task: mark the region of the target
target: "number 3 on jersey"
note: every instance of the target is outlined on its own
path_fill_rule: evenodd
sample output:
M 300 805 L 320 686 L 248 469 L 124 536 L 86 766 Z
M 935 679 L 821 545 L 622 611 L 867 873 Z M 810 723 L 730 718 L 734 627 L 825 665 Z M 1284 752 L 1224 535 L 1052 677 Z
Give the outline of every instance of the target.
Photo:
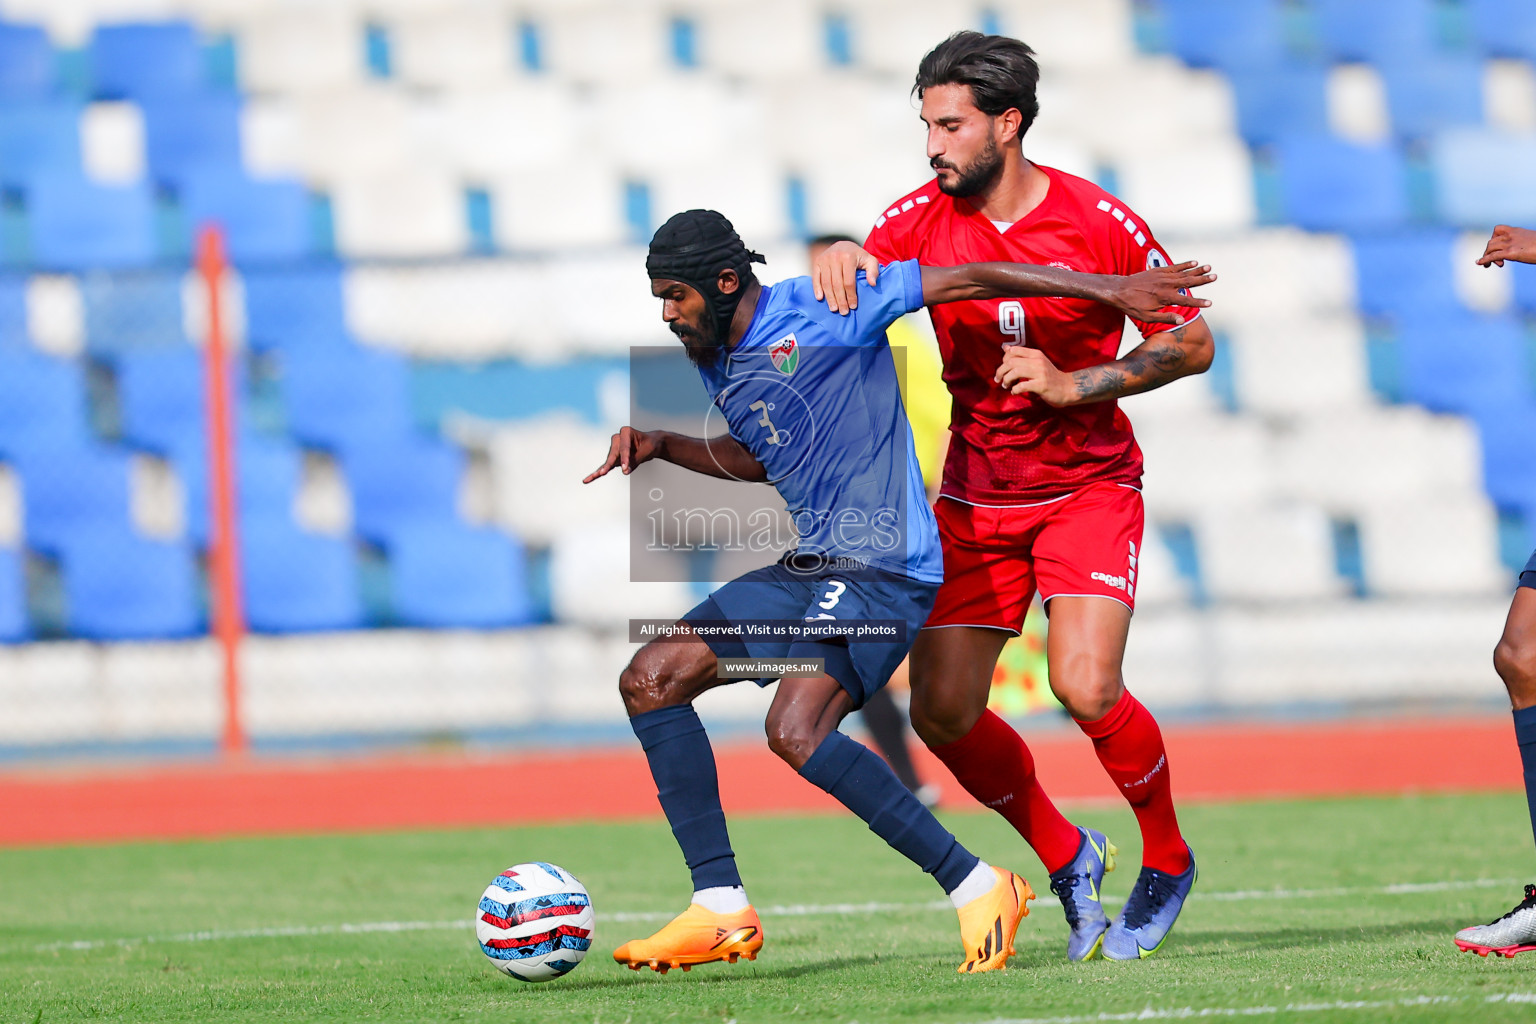
M 1000 344 L 1005 347 L 1022 346 L 1026 344 L 1026 321 L 1024 307 L 1019 300 L 1005 300 L 998 305 L 998 325 L 1000 332 L 1007 338 Z

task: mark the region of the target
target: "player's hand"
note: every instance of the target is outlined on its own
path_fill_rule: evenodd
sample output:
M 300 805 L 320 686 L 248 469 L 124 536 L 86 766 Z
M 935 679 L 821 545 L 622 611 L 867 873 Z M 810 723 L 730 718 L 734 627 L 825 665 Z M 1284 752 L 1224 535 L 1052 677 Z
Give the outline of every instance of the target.
M 1483 255 L 1476 261 L 1478 265 L 1486 267 L 1490 265 L 1504 266 L 1505 259 L 1523 263 L 1536 263 L 1536 231 L 1499 224 L 1494 230 Z
M 1211 301 L 1184 294 L 1188 289 L 1211 283 L 1217 279 L 1209 266 L 1188 261 L 1178 265 L 1153 268 L 1133 275 L 1113 278 L 1106 301 L 1136 321 L 1147 323 L 1185 324 L 1184 316 L 1171 307 L 1210 307 Z
M 1071 375 L 1057 368 L 1041 350 L 1021 345 L 1010 345 L 1005 347 L 1002 361 L 995 374 L 995 380 L 1012 394 L 1035 394 L 1052 407 L 1060 407 L 1075 403 L 1077 396 Z
M 630 426 L 625 426 L 612 436 L 608 457 L 600 467 L 584 478 L 583 483 L 588 484 L 606 475 L 615 467 L 619 467 L 624 475 L 628 475 L 639 465 L 660 455 L 661 443 L 659 434 L 637 430 Z
M 828 247 L 813 264 L 811 276 L 816 299 L 827 302 L 831 310 L 843 315 L 857 308 L 857 276 L 861 269 L 865 274 L 867 283 L 872 287 L 876 284 L 880 268 L 877 258 L 852 242 L 838 242 Z

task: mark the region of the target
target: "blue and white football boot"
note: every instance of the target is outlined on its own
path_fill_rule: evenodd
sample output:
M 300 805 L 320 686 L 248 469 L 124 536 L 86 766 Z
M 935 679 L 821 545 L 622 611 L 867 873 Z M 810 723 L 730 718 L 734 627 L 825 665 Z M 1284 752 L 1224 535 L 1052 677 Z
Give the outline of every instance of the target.
M 1195 860 L 1191 849 L 1189 866 L 1182 874 L 1174 875 L 1146 867 L 1141 870 L 1132 891 L 1120 913 L 1104 934 L 1102 952 L 1105 959 L 1122 960 L 1135 960 L 1149 957 L 1160 948 L 1175 923 L 1198 876 Z
M 1104 873 L 1114 870 L 1117 849 L 1102 832 L 1079 826 L 1081 838 L 1077 853 L 1069 863 L 1050 875 L 1050 889 L 1061 901 L 1069 927 L 1068 952 L 1069 961 L 1082 961 L 1091 959 L 1098 955 L 1108 921 L 1101 903 L 1101 885 Z

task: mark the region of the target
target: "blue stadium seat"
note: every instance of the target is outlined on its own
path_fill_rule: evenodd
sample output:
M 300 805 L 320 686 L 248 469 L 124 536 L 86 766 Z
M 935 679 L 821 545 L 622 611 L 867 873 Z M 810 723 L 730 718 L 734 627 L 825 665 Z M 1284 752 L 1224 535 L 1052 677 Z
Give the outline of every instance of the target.
M 1467 4 L 1475 37 L 1480 47 L 1490 56 L 1519 58 L 1536 62 L 1536 7 L 1527 0 L 1468 0 Z
M 1536 178 L 1530 171 L 1536 167 L 1536 139 L 1478 129 L 1463 129 L 1439 134 L 1431 149 L 1436 187 L 1436 204 L 1441 219 L 1468 228 L 1485 228 L 1495 223 L 1536 224 Z
M 1419 54 L 1429 54 L 1438 46 L 1435 0 L 1309 0 L 1318 44 L 1324 55 L 1337 61 L 1356 61 L 1384 64 Z
M 29 546 L 39 551 L 54 552 L 73 539 L 83 536 L 127 531 L 129 522 L 129 461 L 121 452 L 90 444 L 29 450 L 14 461 L 23 482 L 25 530 Z
M 26 346 L 29 342 L 26 302 L 27 280 L 20 275 L 0 274 L 0 350 L 11 347 Z
M 87 274 L 81 279 L 80 288 L 84 306 L 87 347 L 97 355 L 115 355 L 135 351 L 169 348 L 187 349 L 182 300 L 182 273 L 159 269 Z
M 1463 316 L 1407 318 L 1398 322 L 1397 332 L 1404 399 L 1438 412 L 1474 414 L 1482 407 L 1505 407 L 1535 401 L 1524 329 L 1514 317 Z
M 240 130 L 240 100 L 233 94 L 164 95 L 141 102 L 144 120 L 146 165 L 150 175 L 161 182 L 180 183 L 186 176 L 199 171 L 234 171 L 240 167 L 241 157 Z
M 297 181 L 259 181 L 250 179 L 237 169 L 233 170 L 195 172 L 186 176 L 180 198 L 188 227 L 195 233 L 204 223 L 215 222 L 223 228 L 228 256 L 234 261 L 291 260 L 304 258 L 310 251 L 310 198 L 306 187 Z
M 284 440 L 247 433 L 241 436 L 236 452 L 239 512 L 244 519 L 292 522 L 303 473 L 303 454 L 297 447 Z M 210 541 L 212 520 L 207 447 L 200 436 L 195 442 L 178 448 L 170 454 L 181 482 L 185 499 L 185 519 L 187 536 L 195 545 L 204 546 Z
M 204 86 L 203 56 L 196 30 L 190 22 L 169 21 L 158 23 L 101 25 L 94 32 L 88 49 L 95 95 L 105 98 L 145 99 L 156 96 L 185 94 L 197 91 Z
M 31 452 L 52 450 L 61 447 L 77 448 L 87 444 L 88 420 L 86 386 L 80 366 L 76 363 L 47 356 L 27 348 L 0 348 L 0 458 L 18 459 Z
M 154 202 L 148 185 L 100 186 L 79 177 L 43 177 L 32 180 L 27 192 L 27 211 L 30 224 L 32 259 L 39 267 L 62 270 L 83 270 L 145 265 L 157 257 Z
M 1398 226 L 1409 218 L 1409 206 L 1404 166 L 1398 153 L 1392 147 L 1360 145 L 1325 136 L 1297 136 L 1284 139 L 1277 147 L 1282 200 L 1287 219 L 1308 230 L 1335 231 L 1373 230 Z
M 241 526 L 242 567 L 246 619 L 253 630 L 272 633 L 349 629 L 364 625 L 355 552 L 350 541 L 306 533 L 287 520 L 261 515 L 246 520 Z
M 24 556 L 18 549 L 0 547 L 0 642 L 16 642 L 27 638 L 29 630 L 26 589 Z
M 254 267 L 244 272 L 247 341 L 254 350 L 293 350 L 340 347 L 348 342 L 345 321 L 341 265 L 329 262 L 317 262 L 298 266 Z
M 464 455 L 456 446 L 420 435 L 402 433 L 361 438 L 341 451 L 340 462 L 351 491 L 356 533 L 379 544 L 388 544 L 396 532 L 414 524 L 451 525 L 458 521 L 457 502 L 464 471 Z
M 1452 264 L 1454 235 L 1444 229 L 1427 229 L 1421 231 L 1364 236 L 1351 240 L 1356 268 L 1357 302 L 1362 312 L 1375 316 L 1418 317 L 1454 317 L 1465 313 L 1454 288 Z
M 80 106 L 71 100 L 51 99 L 0 103 L 0 182 L 14 186 L 23 186 L 39 178 L 62 177 L 77 179 L 83 174 L 80 144 Z
M 1491 500 L 1499 507 L 1525 510 L 1528 515 L 1536 514 L 1536 444 L 1531 443 L 1536 434 L 1536 402 L 1515 402 L 1483 406 L 1473 413 L 1481 436 L 1484 486 Z
M 162 453 L 176 452 L 190 444 L 201 444 L 206 432 L 206 373 L 204 353 L 187 344 L 126 351 L 114 359 L 120 427 L 125 441 Z M 244 363 L 231 359 L 229 383 L 237 421 L 243 417 Z
M 408 362 L 396 354 L 351 346 L 286 351 L 283 361 L 283 388 L 289 431 L 307 444 L 334 450 L 344 448 L 356 441 L 360 447 L 398 437 L 410 427 L 410 387 Z
M 201 626 L 197 597 L 196 573 L 192 551 L 185 545 L 148 540 L 123 529 L 85 532 L 71 537 L 59 550 L 67 609 L 67 628 L 73 636 L 99 640 L 175 638 L 196 634 Z
M 1286 58 L 1281 6 L 1276 0 L 1160 0 L 1158 5 L 1163 13 L 1167 43 L 1171 52 L 1187 64 L 1233 71 L 1245 68 L 1274 66 Z
M 1250 145 L 1270 143 L 1289 136 L 1324 136 L 1329 131 L 1327 105 L 1327 71 L 1322 66 L 1289 62 L 1283 65 L 1238 67 L 1226 72 L 1234 90 L 1239 132 Z
M 1487 271 L 1491 273 L 1501 272 L 1510 274 L 1513 279 L 1513 295 L 1516 306 L 1528 314 L 1536 313 L 1536 266 L 1507 262 L 1504 268 L 1495 268 Z
M 534 619 L 527 587 L 522 549 L 510 537 L 492 530 L 452 524 L 431 524 L 398 529 L 389 546 L 393 608 L 396 618 L 404 625 L 432 628 L 492 628 L 524 624 Z
M 37 26 L 0 22 L 0 102 L 44 98 L 52 92 L 55 84 L 55 56 L 45 31 Z
M 418 424 L 437 430 L 445 416 L 455 411 L 489 419 L 512 420 L 536 417 L 548 412 L 567 410 L 595 423 L 602 421 L 600 384 L 610 374 L 627 374 L 629 367 L 626 359 L 592 357 L 545 365 L 530 364 L 515 360 L 503 360 L 471 365 L 455 362 L 419 362 L 412 366 L 412 396 Z
M 1423 137 L 1445 128 L 1480 124 L 1483 120 L 1483 71 L 1481 62 L 1473 59 L 1439 56 L 1390 61 L 1382 66 L 1381 71 L 1387 90 L 1389 111 L 1394 131 L 1401 137 L 1414 138 Z

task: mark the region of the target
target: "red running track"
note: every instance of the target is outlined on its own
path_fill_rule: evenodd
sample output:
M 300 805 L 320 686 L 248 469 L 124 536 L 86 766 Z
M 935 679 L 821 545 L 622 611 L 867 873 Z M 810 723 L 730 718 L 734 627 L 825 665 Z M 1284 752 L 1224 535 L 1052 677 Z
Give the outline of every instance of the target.
M 519 824 L 658 816 L 659 810 L 646 764 L 638 748 L 508 753 L 495 756 L 408 756 L 315 763 L 256 758 L 237 763 L 0 774 L 0 846 L 109 841 Z M 1166 735 L 1176 796 L 1183 801 L 1518 789 L 1521 784 L 1519 758 L 1509 721 L 1499 718 L 1264 726 L 1226 724 L 1168 729 Z M 724 805 L 731 813 L 821 811 L 837 807 L 830 797 L 806 783 L 760 744 L 722 746 L 717 752 Z M 1074 731 L 1029 736 L 1041 779 L 1052 796 L 1064 800 L 1118 799 L 1086 739 Z M 949 806 L 976 806 L 940 765 L 923 750 L 920 771 L 944 785 Z M 514 777 L 516 788 L 494 783 Z

